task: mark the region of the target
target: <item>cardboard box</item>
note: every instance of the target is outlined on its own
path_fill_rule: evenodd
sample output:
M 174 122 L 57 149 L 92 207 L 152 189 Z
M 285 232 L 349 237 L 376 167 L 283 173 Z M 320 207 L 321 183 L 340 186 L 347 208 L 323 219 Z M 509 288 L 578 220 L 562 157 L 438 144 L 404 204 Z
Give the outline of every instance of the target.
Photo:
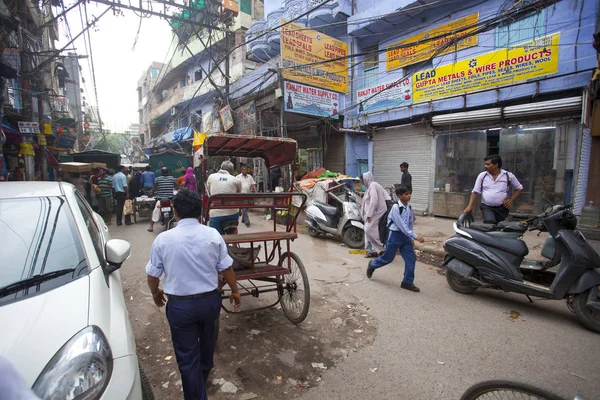
M 76 173 L 90 172 L 92 169 L 92 164 L 90 163 L 70 162 L 66 162 L 64 163 L 59 163 L 59 167 L 61 168 L 63 172 Z

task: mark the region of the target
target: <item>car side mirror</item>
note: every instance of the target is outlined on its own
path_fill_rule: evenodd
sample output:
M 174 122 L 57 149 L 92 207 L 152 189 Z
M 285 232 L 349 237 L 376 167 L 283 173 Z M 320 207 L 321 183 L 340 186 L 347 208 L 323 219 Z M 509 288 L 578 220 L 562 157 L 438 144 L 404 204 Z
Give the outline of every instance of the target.
M 121 267 L 122 263 L 130 257 L 131 253 L 131 247 L 130 243 L 124 240 L 118 239 L 111 239 L 106 243 L 105 247 L 106 259 L 109 264 L 107 271 L 108 273 L 112 273 Z

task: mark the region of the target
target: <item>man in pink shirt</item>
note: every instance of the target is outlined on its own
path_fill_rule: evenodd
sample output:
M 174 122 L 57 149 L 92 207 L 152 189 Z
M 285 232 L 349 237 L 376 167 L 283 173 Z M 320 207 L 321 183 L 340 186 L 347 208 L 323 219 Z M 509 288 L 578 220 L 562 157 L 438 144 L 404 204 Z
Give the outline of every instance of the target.
M 485 223 L 496 224 L 506 219 L 513 205 L 514 201 L 522 191 L 523 187 L 514 174 L 502 169 L 502 161 L 500 155 L 492 155 L 484 158 L 486 171 L 481 173 L 477 178 L 470 199 L 469 204 L 463 212 L 470 213 L 479 194 L 483 197 L 480 205 Z

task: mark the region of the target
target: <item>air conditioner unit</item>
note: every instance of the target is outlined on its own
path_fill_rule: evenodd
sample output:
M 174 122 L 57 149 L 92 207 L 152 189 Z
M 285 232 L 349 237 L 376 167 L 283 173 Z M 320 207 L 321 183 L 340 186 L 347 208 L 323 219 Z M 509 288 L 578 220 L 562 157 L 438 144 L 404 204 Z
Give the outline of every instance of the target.
M 177 115 L 177 111 L 175 107 L 171 108 L 171 114 L 169 115 L 173 116 Z

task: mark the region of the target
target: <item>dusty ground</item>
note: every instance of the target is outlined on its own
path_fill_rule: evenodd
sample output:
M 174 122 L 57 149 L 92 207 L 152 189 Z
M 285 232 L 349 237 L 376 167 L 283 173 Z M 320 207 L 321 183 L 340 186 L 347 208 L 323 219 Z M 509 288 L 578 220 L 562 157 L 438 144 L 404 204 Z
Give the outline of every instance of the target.
M 529 301 L 524 296 L 483 289 L 470 296 L 451 291 L 437 266 L 442 261 L 423 253 L 419 254 L 415 282 L 422 290 L 417 294 L 400 289 L 403 267 L 400 259 L 376 272 L 371 280 L 365 277 L 366 260 L 361 253 L 341 246 L 339 241 L 328 238 L 314 238 L 301 234 L 292 246 L 305 265 L 310 281 L 312 300 L 308 318 L 297 327 L 289 322 L 279 308 L 249 314 L 223 315 L 216 366 L 211 377 L 221 383 L 209 387 L 210 399 L 288 398 L 342 400 L 457 399 L 469 385 L 485 380 L 504 379 L 525 382 L 557 392 L 565 398 L 573 398 L 578 393 L 587 399 L 597 399 L 600 392 L 598 345 L 600 336 L 583 328 L 562 301 Z M 144 268 L 152 241 L 160 231 L 151 234 L 146 232 L 144 222 L 128 227 L 111 227 L 111 233 L 132 243 L 133 255 L 121 269 L 131 321 L 134 326 L 141 363 L 153 383 L 157 399 L 182 399 L 179 378 L 164 312 L 154 305 L 147 288 Z M 266 230 L 273 224 L 252 215 L 253 229 Z M 238 390 L 235 394 L 222 393 L 232 385 Z
M 254 312 L 247 309 L 273 303 L 277 297 L 272 293 L 261 295 L 259 299 L 245 297 L 241 312 L 235 314 L 221 313 L 219 338 L 215 356 L 215 366 L 210 377 L 208 391 L 211 398 L 218 399 L 242 398 L 279 399 L 283 396 L 294 398 L 306 393 L 309 388 L 319 385 L 323 373 L 333 367 L 351 354 L 373 343 L 377 329 L 376 321 L 370 316 L 368 310 L 355 297 L 336 295 L 332 287 L 313 291 L 308 318 L 297 327 L 286 318 L 280 306 Z M 133 327 L 136 334 L 138 355 L 145 371 L 152 384 L 157 399 L 182 399 L 181 384 L 164 309 L 157 309 L 150 294 L 143 269 L 145 259 L 142 252 L 139 260 L 134 260 L 136 268 L 122 270 L 124 291 Z M 137 237 L 138 247 L 149 249 L 153 235 L 147 235 L 141 231 Z M 231 384 L 237 388 L 235 395 L 221 392 Z

